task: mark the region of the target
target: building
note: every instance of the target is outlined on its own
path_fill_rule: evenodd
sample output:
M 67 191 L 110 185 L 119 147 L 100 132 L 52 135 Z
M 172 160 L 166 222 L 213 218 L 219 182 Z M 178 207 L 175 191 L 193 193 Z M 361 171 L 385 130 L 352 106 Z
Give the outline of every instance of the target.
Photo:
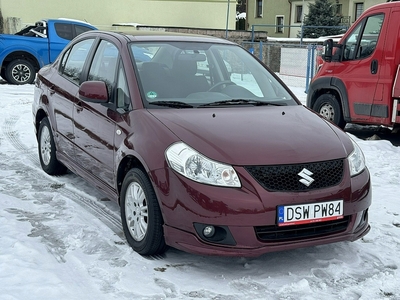
M 267 31 L 269 37 L 274 37 L 291 38 L 298 37 L 301 30 L 302 20 L 308 13 L 309 4 L 316 2 L 313 0 L 247 0 L 247 30 L 262 31 Z M 361 15 L 364 10 L 376 4 L 386 2 L 386 0 L 330 0 L 335 7 L 337 13 L 342 16 L 342 25 L 349 26 Z
M 2 16 L 3 22 L 4 32 L 8 33 L 12 27 L 18 30 L 26 25 L 35 23 L 38 20 L 46 18 L 68 18 L 84 20 L 101 29 L 110 30 L 115 28 L 114 24 L 137 24 L 153 26 L 185 27 L 196 28 L 227 29 L 235 30 L 236 8 L 236 1 L 224 0 L 117 0 L 110 1 L 102 0 L 93 1 L 77 0 L 62 1 L 48 0 L 35 1 L 29 0 L 0 0 L 0 19 Z

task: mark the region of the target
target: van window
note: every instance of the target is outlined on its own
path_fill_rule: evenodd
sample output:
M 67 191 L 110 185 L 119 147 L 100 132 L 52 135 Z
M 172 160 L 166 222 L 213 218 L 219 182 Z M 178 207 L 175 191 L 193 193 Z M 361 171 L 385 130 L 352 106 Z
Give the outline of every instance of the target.
M 369 56 L 374 52 L 379 36 L 384 19 L 384 14 L 379 14 L 372 16 L 368 17 L 365 22 L 361 22 L 354 28 L 353 32 L 349 35 L 344 43 L 343 60 L 348 60 L 361 59 L 365 58 Z

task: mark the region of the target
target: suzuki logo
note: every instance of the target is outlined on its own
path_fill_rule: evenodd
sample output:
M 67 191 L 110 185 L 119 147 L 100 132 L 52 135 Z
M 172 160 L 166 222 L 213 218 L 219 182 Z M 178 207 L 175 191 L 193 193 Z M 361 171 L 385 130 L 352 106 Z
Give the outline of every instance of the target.
M 310 176 L 314 174 L 313 173 L 305 168 L 303 168 L 303 169 L 298 175 L 303 178 L 299 180 L 302 184 L 306 185 L 307 187 L 311 185 L 314 180 L 314 179 Z

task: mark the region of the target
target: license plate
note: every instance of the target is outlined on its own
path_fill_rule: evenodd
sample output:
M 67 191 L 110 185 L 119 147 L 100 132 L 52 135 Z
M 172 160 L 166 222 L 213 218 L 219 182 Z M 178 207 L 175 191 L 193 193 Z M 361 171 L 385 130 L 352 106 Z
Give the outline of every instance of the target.
M 343 200 L 338 200 L 336 201 L 324 202 L 307 204 L 280 206 L 277 207 L 277 212 L 278 226 L 283 226 L 305 224 L 316 222 L 320 222 L 324 221 L 335 220 L 343 218 Z

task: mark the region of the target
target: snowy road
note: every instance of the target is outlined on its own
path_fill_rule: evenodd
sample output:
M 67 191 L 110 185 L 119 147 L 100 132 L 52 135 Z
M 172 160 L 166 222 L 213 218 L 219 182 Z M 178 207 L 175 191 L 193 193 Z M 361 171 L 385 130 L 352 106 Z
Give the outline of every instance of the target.
M 72 173 L 58 177 L 47 176 L 40 168 L 37 152 L 37 144 L 33 134 L 31 106 L 33 95 L 33 86 L 13 86 L 0 84 L 0 108 L 2 113 L 0 132 L 0 299 L 217 299 L 221 300 L 264 299 L 400 299 L 400 166 L 400 148 L 392 146 L 388 141 L 358 141 L 365 153 L 373 184 L 373 203 L 370 209 L 371 232 L 363 239 L 353 243 L 340 243 L 265 255 L 257 258 L 226 258 L 197 256 L 170 249 L 164 257 L 144 258 L 132 251 L 124 240 L 120 220 L 118 206 L 104 198 L 97 190 Z

